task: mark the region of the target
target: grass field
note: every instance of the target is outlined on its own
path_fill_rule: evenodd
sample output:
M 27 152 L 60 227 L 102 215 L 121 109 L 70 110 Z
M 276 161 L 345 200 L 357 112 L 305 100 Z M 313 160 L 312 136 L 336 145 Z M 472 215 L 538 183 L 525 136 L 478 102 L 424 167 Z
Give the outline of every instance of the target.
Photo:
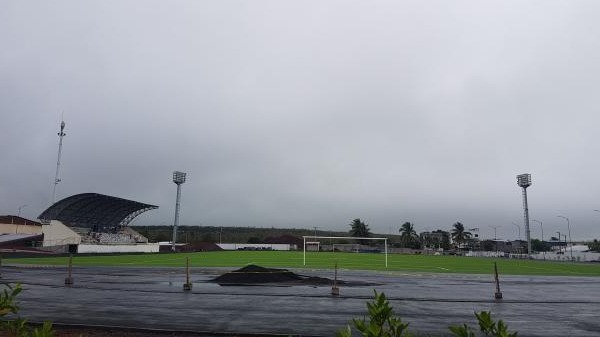
M 119 266 L 142 267 L 183 267 L 188 256 L 192 267 L 228 267 L 239 268 L 251 263 L 266 267 L 332 269 L 337 261 L 339 268 L 346 269 L 430 273 L 492 274 L 493 270 L 493 263 L 497 261 L 500 274 L 508 275 L 546 275 L 569 276 L 600 276 L 600 264 L 520 260 L 497 258 L 485 258 L 450 256 L 412 255 L 388 254 L 388 268 L 385 267 L 385 254 L 355 253 L 311 252 L 306 254 L 306 266 L 303 265 L 303 253 L 288 251 L 218 251 L 218 252 L 118 255 L 99 255 L 73 256 L 74 266 Z M 14 264 L 43 265 L 66 265 L 69 257 L 41 257 L 39 258 L 5 258 L 3 263 Z

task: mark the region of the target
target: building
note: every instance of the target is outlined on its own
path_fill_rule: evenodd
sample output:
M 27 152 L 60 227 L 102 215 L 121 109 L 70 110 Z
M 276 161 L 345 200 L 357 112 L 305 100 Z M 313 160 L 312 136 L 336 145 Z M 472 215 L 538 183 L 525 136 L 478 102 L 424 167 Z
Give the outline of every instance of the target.
M 440 230 L 429 232 L 430 231 L 422 232 L 419 234 L 420 240 L 424 248 L 435 249 L 448 249 L 450 242 L 450 233 L 446 231 Z
M 42 223 L 30 220 L 19 216 L 9 215 L 0 216 L 0 234 L 31 234 L 42 235 Z
M 43 239 L 42 228 L 42 224 L 19 216 L 9 215 L 0 216 L 0 249 L 19 250 L 30 250 L 41 245 Z
M 151 205 L 111 196 L 94 193 L 85 193 L 71 196 L 57 202 L 40 214 L 39 218 L 42 224 L 43 242 L 42 246 L 47 249 L 75 253 L 141 252 L 159 252 L 158 244 L 148 244 L 148 239 L 127 226 L 136 217 L 146 211 L 158 208 L 158 206 Z

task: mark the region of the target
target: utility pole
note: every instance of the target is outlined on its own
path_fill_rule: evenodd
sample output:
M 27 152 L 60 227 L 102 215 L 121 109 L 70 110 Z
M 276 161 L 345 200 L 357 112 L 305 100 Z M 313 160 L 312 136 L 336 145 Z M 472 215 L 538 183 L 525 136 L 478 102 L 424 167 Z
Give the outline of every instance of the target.
M 517 227 L 518 231 L 518 240 L 520 241 L 521 239 L 520 226 L 517 224 L 513 222 L 512 223 L 513 225 Z
M 18 207 L 18 215 L 16 216 L 20 217 L 21 213 L 21 210 L 27 206 L 29 206 L 25 204 Z
M 543 249 L 543 255 L 545 261 L 545 256 L 546 246 L 544 240 L 543 224 L 542 221 L 537 220 L 533 219 L 531 220 L 538 223 L 539 223 L 541 228 L 541 241 Z
M 488 226 L 494 229 L 494 239 L 496 251 L 496 255 L 498 255 L 498 248 L 497 235 L 496 237 L 497 232 L 496 229 L 502 226 L 490 226 L 492 225 Z
M 572 248 L 573 244 L 572 244 L 570 228 L 570 222 L 569 218 L 561 215 L 556 216 L 563 219 L 565 219 L 567 222 L 569 238 L 570 254 L 570 255 L 571 262 L 575 262 L 573 260 L 573 253 Z M 565 248 L 565 253 L 566 251 L 566 246 Z M 566 237 L 565 240 L 566 242 Z

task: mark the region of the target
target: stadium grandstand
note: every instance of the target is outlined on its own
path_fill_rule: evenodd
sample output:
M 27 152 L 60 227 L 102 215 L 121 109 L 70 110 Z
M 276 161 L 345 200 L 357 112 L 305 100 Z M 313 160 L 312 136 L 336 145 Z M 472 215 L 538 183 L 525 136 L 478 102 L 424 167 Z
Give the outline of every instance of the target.
M 71 196 L 56 202 L 39 215 L 39 219 L 42 225 L 43 241 L 43 248 L 55 251 L 61 251 L 73 253 L 99 253 L 122 252 L 157 252 L 159 249 L 158 245 L 149 243 L 148 239 L 127 226 L 135 217 L 149 210 L 155 209 L 159 207 L 152 205 L 106 195 L 94 193 L 85 193 Z

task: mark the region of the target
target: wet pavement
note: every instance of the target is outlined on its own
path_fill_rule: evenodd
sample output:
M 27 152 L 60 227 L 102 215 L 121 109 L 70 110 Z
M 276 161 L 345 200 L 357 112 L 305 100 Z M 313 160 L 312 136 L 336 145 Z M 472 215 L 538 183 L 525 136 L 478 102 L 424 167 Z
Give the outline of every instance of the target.
M 473 312 L 489 310 L 494 318 L 504 320 L 512 331 L 519 331 L 519 336 L 600 336 L 600 277 L 571 277 L 509 276 L 501 277 L 502 302 L 494 301 L 495 284 L 491 275 L 462 275 L 383 272 L 339 271 L 339 278 L 351 282 L 369 282 L 377 285 L 340 287 L 340 297 L 330 297 L 331 287 L 306 285 L 296 286 L 222 286 L 207 281 L 232 269 L 218 268 L 192 269 L 193 291 L 187 292 L 182 291 L 185 280 L 184 270 L 176 268 L 79 267 L 73 270 L 74 284 L 67 288 L 64 284 L 66 268 L 5 266 L 2 270 L 2 283 L 22 282 L 24 290 L 19 296 L 20 315 L 32 321 L 52 320 L 57 323 L 113 326 L 234 333 L 264 333 L 327 336 L 332 336 L 352 319 L 366 315 L 366 301 L 373 298 L 373 289 L 384 292 L 403 321 L 410 323 L 410 329 L 426 335 L 448 336 L 448 325 L 468 324 L 477 327 Z M 293 269 L 297 273 L 309 276 L 332 277 L 332 271 Z

